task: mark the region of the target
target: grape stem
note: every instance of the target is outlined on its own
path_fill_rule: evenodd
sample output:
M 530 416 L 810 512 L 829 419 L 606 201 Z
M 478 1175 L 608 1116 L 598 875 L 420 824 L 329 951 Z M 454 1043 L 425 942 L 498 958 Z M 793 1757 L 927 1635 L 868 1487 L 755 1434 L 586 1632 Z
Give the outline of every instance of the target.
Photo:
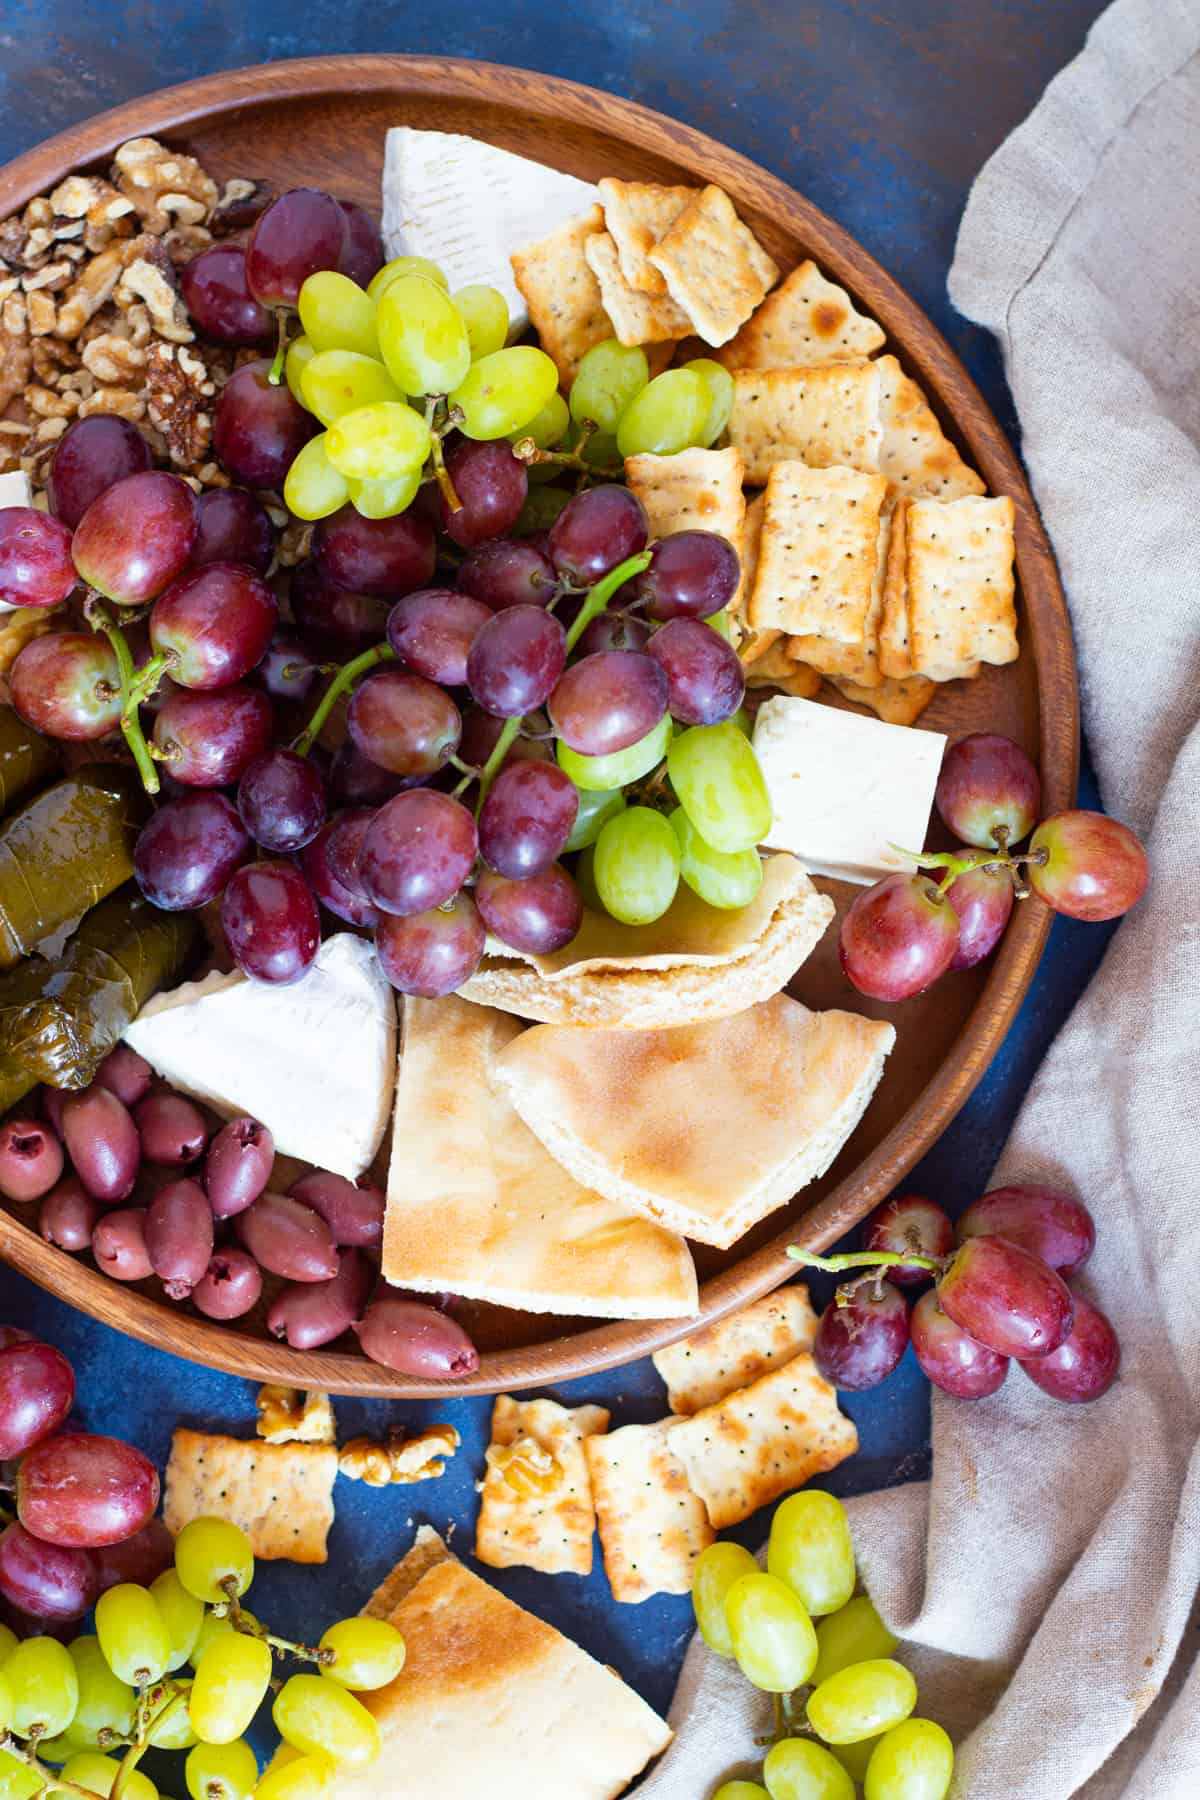
M 521 731 L 522 717 L 507 719 L 487 760 L 478 773 L 479 789 L 475 811 L 477 818 L 491 786 L 509 750 Z
M 352 686 L 358 677 L 383 662 L 396 660 L 394 652 L 386 642 L 363 652 L 340 667 L 330 683 L 304 731 L 295 739 L 292 748 L 298 755 L 307 756 L 339 697 Z
M 283 375 L 288 345 L 287 342 L 288 316 L 286 309 L 280 308 L 276 310 L 277 342 L 275 354 L 268 376 L 269 383 L 273 386 L 279 386 Z
M 807 1251 L 793 1244 L 787 1248 L 786 1255 L 801 1264 L 828 1272 L 839 1273 L 853 1268 L 880 1269 L 900 1265 L 917 1266 L 939 1275 L 951 1259 L 936 1259 L 910 1251 L 896 1252 L 872 1251 L 851 1252 L 825 1256 Z
M 432 435 L 431 456 L 435 481 L 451 514 L 462 510 L 462 504 L 445 463 L 442 440 L 444 433 L 450 428 L 449 413 L 440 423 L 440 429 L 435 422 L 438 407 L 445 404 L 442 396 L 431 396 L 426 399 L 425 421 Z
M 606 609 L 609 601 L 622 586 L 649 566 L 651 555 L 649 551 L 642 551 L 619 564 L 598 581 L 589 591 L 579 613 L 566 632 L 566 649 L 568 653 L 572 650 L 589 623 Z
M 169 665 L 167 656 L 152 657 L 140 672 L 136 668 L 127 641 L 95 593 L 90 593 L 84 604 L 84 615 L 92 629 L 103 633 L 112 648 L 118 667 L 122 705 L 120 724 L 122 733 L 140 774 L 145 791 L 152 796 L 159 792 L 160 782 L 151 752 L 138 718 L 138 707 L 154 690 Z
M 135 1713 L 135 1738 L 126 1750 L 110 1792 L 109 1800 L 121 1800 L 127 1789 L 131 1778 L 149 1743 L 150 1734 L 172 1714 L 179 1711 L 186 1703 L 186 1692 L 172 1683 L 164 1683 L 139 1692 Z M 154 1706 L 155 1696 L 162 1696 L 161 1704 Z

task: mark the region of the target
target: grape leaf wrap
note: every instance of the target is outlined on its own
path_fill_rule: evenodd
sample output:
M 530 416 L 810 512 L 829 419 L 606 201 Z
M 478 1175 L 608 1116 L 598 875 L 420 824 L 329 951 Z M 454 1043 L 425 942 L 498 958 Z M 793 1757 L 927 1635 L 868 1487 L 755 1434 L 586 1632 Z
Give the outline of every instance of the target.
M 53 742 L 24 722 L 12 707 L 0 707 L 0 815 L 7 814 L 29 796 L 37 791 L 59 770 L 60 764 Z

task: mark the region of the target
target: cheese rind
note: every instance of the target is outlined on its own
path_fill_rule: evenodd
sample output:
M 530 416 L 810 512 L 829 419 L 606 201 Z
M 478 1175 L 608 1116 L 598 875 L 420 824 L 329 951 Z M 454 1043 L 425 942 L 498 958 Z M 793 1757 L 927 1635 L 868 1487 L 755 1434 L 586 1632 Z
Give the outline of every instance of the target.
M 804 699 L 783 696 L 766 701 L 757 714 L 753 743 L 771 800 L 773 820 L 767 843 L 773 849 L 791 851 L 811 872 L 866 885 L 894 872 L 911 870 L 915 865 L 890 847 L 896 843 L 918 851 L 923 846 L 946 739 L 938 733 L 889 724 Z

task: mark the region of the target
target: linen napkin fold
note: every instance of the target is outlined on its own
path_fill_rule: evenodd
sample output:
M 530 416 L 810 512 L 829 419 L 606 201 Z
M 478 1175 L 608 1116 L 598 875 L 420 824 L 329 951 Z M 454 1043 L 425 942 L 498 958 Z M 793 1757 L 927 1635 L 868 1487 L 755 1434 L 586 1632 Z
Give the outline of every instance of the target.
M 957 1742 L 954 1800 L 1194 1800 L 1200 1793 L 1200 1314 L 1196 1274 L 1200 1232 L 1200 4 L 1195 0 L 1118 0 L 1095 25 L 1085 48 L 979 176 L 965 213 L 949 287 L 956 306 L 999 337 L 1022 426 L 1024 458 L 1068 588 L 1080 661 L 1084 718 L 1106 805 L 1147 840 L 1154 872 L 1147 897 L 1119 928 L 1101 968 L 1036 1077 L 995 1180 L 1049 1179 L 1076 1189 L 1096 1213 L 1099 1246 L 1076 1285 L 1109 1312 L 1123 1341 L 1123 1371 L 1111 1392 L 1094 1405 L 1071 1408 L 1048 1399 L 1015 1368 L 997 1395 L 973 1404 L 933 1394 L 933 1480 L 849 1502 L 861 1572 L 920 1683 L 919 1713 L 942 1721 Z M 638 1800 L 704 1800 L 727 1774 L 754 1770 L 764 1716 L 740 1676 L 694 1642 L 671 1713 L 679 1735 Z

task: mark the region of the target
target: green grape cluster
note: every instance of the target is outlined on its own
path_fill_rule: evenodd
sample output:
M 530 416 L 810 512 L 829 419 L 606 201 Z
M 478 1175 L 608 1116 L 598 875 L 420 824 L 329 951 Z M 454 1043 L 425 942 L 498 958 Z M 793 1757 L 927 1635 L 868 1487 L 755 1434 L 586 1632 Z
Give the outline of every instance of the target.
M 158 1800 L 157 1788 L 137 1765 L 148 1748 L 187 1752 L 182 1774 L 190 1800 L 322 1800 L 342 1769 L 362 1769 L 380 1753 L 378 1726 L 357 1693 L 384 1687 L 400 1674 L 406 1657 L 403 1636 L 385 1621 L 357 1616 L 331 1625 L 316 1646 L 295 1645 L 271 1635 L 240 1602 L 255 1574 L 251 1545 L 239 1527 L 218 1518 L 198 1518 L 175 1541 L 175 1563 L 148 1587 L 126 1582 L 105 1591 L 95 1607 L 95 1635 L 79 1637 L 66 1647 L 49 1637 L 22 1640 L 0 1625 L 0 1800 L 31 1800 L 40 1793 L 109 1796 L 116 1788 L 121 1800 Z M 244 1735 L 273 1685 L 276 1654 L 314 1663 L 317 1672 L 292 1674 L 277 1688 L 271 1712 L 283 1743 L 264 1773 Z
M 860 1783 L 868 1800 L 945 1800 L 953 1770 L 953 1749 L 946 1731 L 933 1721 L 912 1716 L 919 1696 L 912 1674 L 892 1656 L 898 1645 L 866 1594 L 856 1594 L 857 1574 L 848 1520 L 840 1501 L 824 1492 L 809 1490 L 791 1496 L 777 1508 L 770 1531 L 765 1572 L 747 1550 L 729 1541 L 713 1545 L 697 1560 L 691 1597 L 702 1639 L 716 1654 L 733 1659 L 755 1687 L 776 1696 L 779 1728 L 758 1780 L 734 1779 L 721 1784 L 710 1800 L 854 1800 Z M 795 1731 L 802 1700 L 808 1736 Z
M 726 429 L 732 408 L 734 385 L 729 371 L 713 359 L 697 358 L 679 368 L 666 370 L 651 380 L 645 350 L 623 346 L 614 338 L 592 347 L 582 358 L 570 392 L 569 413 L 577 425 L 590 424 L 599 436 L 592 443 L 592 454 L 598 461 L 644 453 L 674 454 L 692 447 L 711 447 Z

